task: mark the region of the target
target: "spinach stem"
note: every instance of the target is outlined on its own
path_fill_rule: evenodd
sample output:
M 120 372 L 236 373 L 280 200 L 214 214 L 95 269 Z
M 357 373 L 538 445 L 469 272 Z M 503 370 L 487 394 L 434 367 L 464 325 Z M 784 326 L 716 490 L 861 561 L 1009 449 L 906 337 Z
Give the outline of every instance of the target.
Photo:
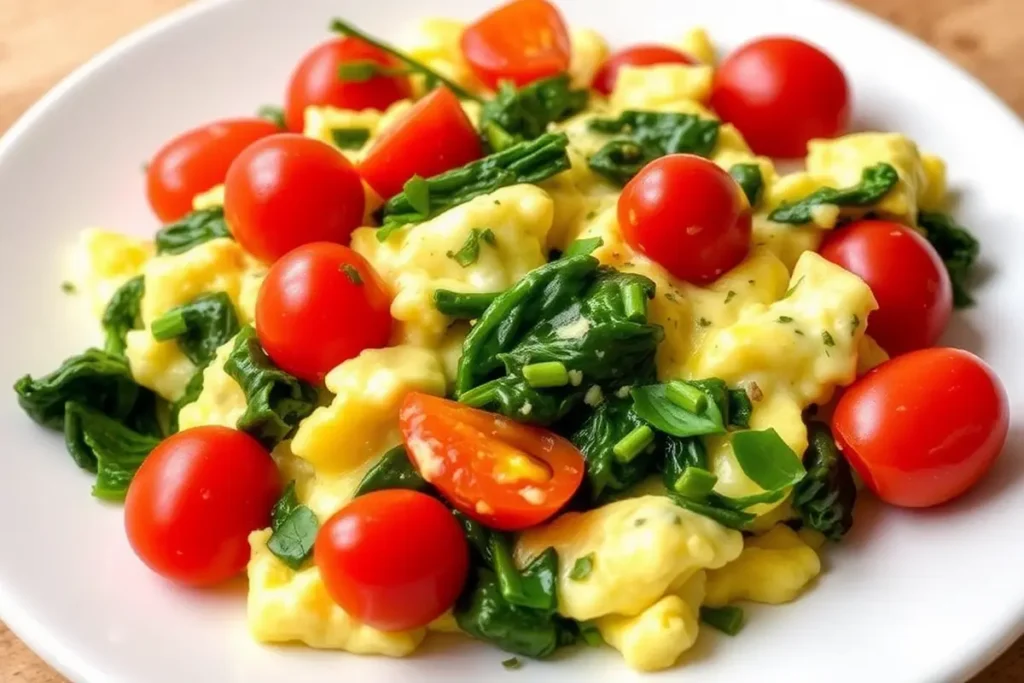
M 670 402 L 687 411 L 698 415 L 703 413 L 707 407 L 707 397 L 705 393 L 696 387 L 681 381 L 674 381 L 667 384 L 665 388 L 665 393 L 666 397 Z
M 188 330 L 188 326 L 184 315 L 181 309 L 176 309 L 170 311 L 153 322 L 151 326 L 151 332 L 154 338 L 158 341 L 166 341 L 185 334 Z
M 570 382 L 566 366 L 558 361 L 543 362 L 525 365 L 522 369 L 522 374 L 528 385 L 534 388 L 541 388 L 565 386 Z
M 493 380 L 479 386 L 464 392 L 458 398 L 459 402 L 472 407 L 481 407 L 489 404 L 495 400 L 497 391 L 498 380 Z
M 438 311 L 445 315 L 470 320 L 479 318 L 499 295 L 499 293 L 464 293 L 441 289 L 437 289 L 434 293 L 434 304 Z
M 653 442 L 654 438 L 653 430 L 648 425 L 642 425 L 635 428 L 613 446 L 613 452 L 617 459 L 625 463 L 630 462 Z
M 702 468 L 689 466 L 683 472 L 673 485 L 673 489 L 679 494 L 692 499 L 701 500 L 707 497 L 711 492 L 718 479 L 716 475 Z

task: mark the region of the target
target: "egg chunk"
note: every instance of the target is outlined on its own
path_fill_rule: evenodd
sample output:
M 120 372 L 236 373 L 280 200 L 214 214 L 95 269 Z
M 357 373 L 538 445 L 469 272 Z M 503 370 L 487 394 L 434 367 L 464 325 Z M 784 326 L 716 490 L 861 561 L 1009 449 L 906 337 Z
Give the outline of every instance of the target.
M 363 466 L 402 440 L 397 426 L 399 405 L 407 393 L 414 391 L 443 395 L 446 387 L 445 375 L 437 355 L 430 350 L 404 345 L 380 349 L 368 349 L 329 372 L 325 379 L 326 389 L 335 396 L 330 405 L 318 408 L 299 425 L 291 446 L 295 455 L 307 461 L 318 473 L 341 474 Z
M 305 109 L 303 135 L 322 141 L 337 148 L 352 161 L 359 161 L 371 145 L 378 132 L 405 113 L 412 105 L 412 100 L 399 100 L 383 112 L 375 109 L 355 110 L 342 109 L 329 106 L 310 106 Z M 365 131 L 366 138 L 361 144 L 356 144 L 350 139 L 345 137 L 360 131 Z
M 609 46 L 601 34 L 591 29 L 574 27 L 570 29 L 571 55 L 568 71 L 573 88 L 589 88 L 599 70 L 609 55 Z
M 394 293 L 391 312 L 398 325 L 397 342 L 436 349 L 443 341 L 451 319 L 437 311 L 433 301 L 434 291 L 441 288 L 464 292 L 500 292 L 513 285 L 527 273 L 548 261 L 545 245 L 554 217 L 553 201 L 545 191 L 532 185 L 518 185 L 505 188 L 455 207 L 428 221 L 399 230 L 382 243 L 378 240 L 374 228 L 361 228 L 352 235 L 352 247 L 369 260 Z M 468 241 L 476 241 L 475 259 L 459 255 Z
M 736 558 L 742 550 L 742 537 L 739 532 L 723 527 L 710 519 L 679 508 L 664 496 L 643 496 L 619 501 L 582 513 L 569 512 L 544 525 L 525 531 L 517 543 L 516 556 L 521 565 L 550 546 L 556 550 L 559 560 L 558 594 L 559 614 L 582 621 L 610 615 L 635 616 L 641 614 L 669 592 L 670 587 L 686 580 L 702 569 L 720 567 Z M 593 567 L 585 578 L 576 580 L 571 577 L 575 562 L 588 557 Z
M 794 531 L 786 525 L 778 525 L 763 535 L 747 537 L 743 550 L 738 558 L 721 568 L 708 572 L 705 601 L 710 606 L 721 606 L 742 600 L 771 604 L 782 604 L 793 600 L 799 596 L 809 583 L 821 573 L 821 562 L 816 552 Z
M 270 530 L 256 531 L 249 538 L 252 553 L 248 568 L 249 587 L 247 615 L 250 632 L 257 641 L 268 643 L 300 642 L 315 648 L 336 649 L 358 654 L 374 654 L 399 657 L 412 653 L 425 637 L 426 629 L 397 632 L 384 632 L 363 624 L 345 612 L 327 593 L 318 569 L 311 565 L 296 572 L 279 561 L 267 548 Z
M 215 425 L 235 428 L 239 419 L 245 411 L 247 406 L 246 396 L 240 385 L 225 372 L 224 366 L 235 345 L 235 337 L 218 348 L 215 357 L 203 371 L 203 388 L 196 400 L 184 406 L 179 413 L 179 428 L 183 430 L 198 426 Z
M 705 104 L 710 98 L 713 70 L 709 65 L 658 64 L 651 66 L 625 66 L 620 69 L 610 98 L 611 106 L 618 110 L 656 110 L 660 107 L 687 100 Z
M 405 46 L 409 55 L 443 76 L 472 92 L 480 92 L 484 89 L 477 79 L 465 59 L 461 48 L 461 38 L 466 25 L 461 21 L 444 18 L 427 18 L 421 22 L 409 42 Z M 416 74 L 413 78 L 414 89 L 419 97 L 427 91 L 425 77 Z
M 128 280 L 140 274 L 144 266 L 154 253 L 153 243 L 99 228 L 88 228 L 81 233 L 73 255 L 72 278 L 78 289 L 87 297 L 91 311 L 100 318 L 113 294 Z
M 716 54 L 715 49 L 707 32 L 703 27 L 693 27 L 686 31 L 683 35 L 678 44 L 679 49 L 686 54 L 704 64 L 713 65 L 716 61 Z

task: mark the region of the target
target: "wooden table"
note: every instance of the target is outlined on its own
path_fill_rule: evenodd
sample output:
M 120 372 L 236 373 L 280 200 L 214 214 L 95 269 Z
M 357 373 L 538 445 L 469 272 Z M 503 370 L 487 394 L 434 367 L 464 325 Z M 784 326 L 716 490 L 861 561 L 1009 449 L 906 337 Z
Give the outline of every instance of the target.
M 186 2 L 186 0 L 0 0 L 0 133 L 7 129 L 22 111 L 71 70 L 122 35 Z M 1019 113 L 1024 115 L 1024 81 L 1019 76 L 1018 66 L 1024 61 L 1024 0 L 854 0 L 859 4 L 926 40 L 986 82 Z M 0 623 L 0 682 L 57 683 L 64 681 Z M 1024 638 L 972 682 L 975 683 L 1024 683 Z

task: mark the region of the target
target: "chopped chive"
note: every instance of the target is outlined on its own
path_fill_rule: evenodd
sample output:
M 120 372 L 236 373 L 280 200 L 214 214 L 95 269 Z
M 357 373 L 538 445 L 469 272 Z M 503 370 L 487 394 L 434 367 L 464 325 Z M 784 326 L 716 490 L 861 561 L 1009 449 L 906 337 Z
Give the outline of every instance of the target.
M 708 320 L 707 318 L 701 317 L 700 317 L 697 322 L 700 327 L 708 327 L 712 325 L 712 321 Z
M 647 315 L 647 297 L 643 287 L 639 282 L 630 282 L 623 287 L 623 298 L 625 314 L 628 319 L 633 322 L 645 322 Z
M 529 386 L 535 388 L 540 388 L 566 386 L 569 382 L 568 371 L 563 363 L 556 361 L 549 361 L 525 365 L 522 369 L 523 376 Z
M 706 394 L 695 386 L 679 381 L 668 382 L 665 388 L 665 396 L 671 402 L 687 411 L 698 415 L 704 412 L 707 406 L 707 398 Z
M 592 571 L 594 563 L 594 553 L 590 553 L 581 557 L 576 560 L 570 573 L 569 578 L 574 581 L 583 581 L 589 576 Z
M 637 427 L 619 441 L 613 447 L 613 452 L 617 459 L 623 462 L 627 463 L 631 461 L 652 443 L 654 439 L 654 434 L 651 428 L 645 424 Z
M 502 661 L 502 666 L 507 670 L 517 670 L 521 668 L 522 664 L 521 660 L 517 657 L 512 657 Z
M 825 346 L 831 347 L 835 347 L 835 342 L 831 334 L 827 330 L 822 330 L 821 336 Z
M 67 281 L 61 282 L 61 289 L 64 293 L 71 294 L 75 293 L 77 291 L 76 287 L 73 282 Z
M 734 290 L 729 290 L 726 295 L 724 302 L 725 303 L 727 304 L 735 297 L 736 293 Z
M 776 319 L 778 323 L 789 323 L 793 321 L 793 318 L 789 316 L 780 316 Z
M 414 175 L 403 185 L 403 190 L 411 207 L 417 212 L 425 216 L 429 214 L 430 210 L 430 188 L 426 181 L 418 175 Z
M 801 276 L 783 295 L 782 299 L 785 299 L 792 295 L 803 281 L 806 276 Z
M 361 276 L 356 268 L 349 264 L 344 264 L 340 267 L 342 271 L 353 285 L 360 286 L 364 283 Z
M 703 622 L 724 633 L 731 636 L 736 635 L 742 628 L 744 624 L 744 613 L 742 608 L 734 606 L 716 607 L 701 606 L 700 611 L 700 617 Z
M 716 475 L 703 468 L 688 466 L 673 484 L 673 489 L 679 494 L 691 499 L 700 500 L 706 498 L 710 494 L 718 480 Z
M 154 321 L 151 326 L 151 332 L 154 338 L 158 341 L 166 341 L 185 334 L 188 330 L 188 326 L 182 311 L 177 309 L 169 312 Z

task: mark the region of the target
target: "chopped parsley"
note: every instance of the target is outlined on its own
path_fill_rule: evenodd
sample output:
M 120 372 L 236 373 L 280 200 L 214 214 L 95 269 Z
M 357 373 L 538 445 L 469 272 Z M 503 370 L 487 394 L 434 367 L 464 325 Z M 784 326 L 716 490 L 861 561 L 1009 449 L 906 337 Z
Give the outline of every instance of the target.
M 594 563 L 594 552 L 577 559 L 568 577 L 574 581 L 583 581 L 591 574 Z
M 831 334 L 826 330 L 822 330 L 821 335 L 824 345 L 830 347 L 835 347 L 835 342 Z
M 785 324 L 785 323 L 789 323 L 793 322 L 793 318 L 789 316 L 780 316 L 777 318 L 777 322 Z
M 479 257 L 481 241 L 493 247 L 496 243 L 496 239 L 492 230 L 488 228 L 482 230 L 477 228 L 473 228 L 463 244 L 458 251 L 447 251 L 446 256 L 456 261 L 460 266 L 467 267 L 476 263 Z
M 353 284 L 357 286 L 362 286 L 363 280 L 356 268 L 349 264 L 343 264 L 340 269 L 350 281 Z

